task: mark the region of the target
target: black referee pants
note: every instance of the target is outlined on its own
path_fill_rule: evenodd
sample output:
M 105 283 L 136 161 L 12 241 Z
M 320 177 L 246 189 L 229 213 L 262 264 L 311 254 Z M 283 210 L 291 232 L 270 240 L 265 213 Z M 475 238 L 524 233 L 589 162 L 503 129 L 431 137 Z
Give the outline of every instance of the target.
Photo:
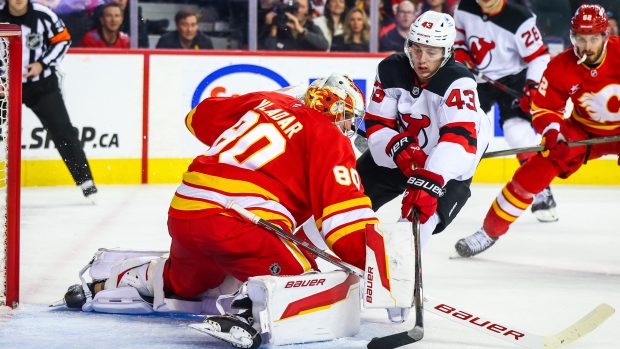
M 398 168 L 392 169 L 380 166 L 375 163 L 368 149 L 357 160 L 356 168 L 360 176 L 362 184 L 364 188 L 364 194 L 370 198 L 373 210 L 378 211 L 380 207 L 405 192 L 407 179 Z M 438 199 L 437 213 L 440 218 L 440 222 L 436 227 L 433 234 L 441 233 L 454 219 L 468 200 L 471 195 L 470 189 L 471 179 L 463 181 L 449 180 L 444 187 L 446 193 Z
M 92 180 L 92 176 L 90 168 L 78 137 L 78 132 L 72 125 L 58 85 L 58 79 L 55 74 L 35 82 L 23 83 L 22 102 L 35 113 L 50 136 L 72 176 L 76 184 L 79 185 L 88 180 Z

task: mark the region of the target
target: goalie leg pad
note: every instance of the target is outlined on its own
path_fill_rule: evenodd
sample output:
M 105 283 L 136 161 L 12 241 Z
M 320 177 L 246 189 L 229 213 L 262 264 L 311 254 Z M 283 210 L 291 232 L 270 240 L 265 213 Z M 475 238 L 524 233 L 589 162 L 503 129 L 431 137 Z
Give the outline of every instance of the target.
M 413 234 L 399 230 L 411 230 L 403 227 L 410 223 L 399 223 L 403 228 L 387 234 L 378 229 L 378 225 L 366 225 L 366 266 L 364 272 L 365 279 L 364 304 L 365 308 L 411 308 L 413 301 L 413 293 L 415 278 L 414 264 L 415 259 Z
M 255 321 L 254 328 L 259 329 L 263 337 L 263 342 L 267 342 L 277 345 L 330 340 L 338 338 L 352 336 L 359 332 L 360 318 L 359 277 L 340 271 L 334 271 L 326 273 L 311 273 L 295 276 L 261 276 L 248 278 L 247 291 L 252 303 L 252 315 Z

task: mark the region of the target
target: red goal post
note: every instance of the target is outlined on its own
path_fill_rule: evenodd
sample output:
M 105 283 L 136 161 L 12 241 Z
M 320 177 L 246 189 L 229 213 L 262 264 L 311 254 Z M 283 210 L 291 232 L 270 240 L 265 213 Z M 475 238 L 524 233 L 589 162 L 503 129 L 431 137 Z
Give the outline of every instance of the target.
M 20 26 L 11 24 L 0 23 L 0 223 L 0 276 L 0 306 L 17 307 L 19 300 L 19 263 L 20 193 L 21 127 L 21 119 L 22 97 L 21 93 L 22 67 L 22 35 Z

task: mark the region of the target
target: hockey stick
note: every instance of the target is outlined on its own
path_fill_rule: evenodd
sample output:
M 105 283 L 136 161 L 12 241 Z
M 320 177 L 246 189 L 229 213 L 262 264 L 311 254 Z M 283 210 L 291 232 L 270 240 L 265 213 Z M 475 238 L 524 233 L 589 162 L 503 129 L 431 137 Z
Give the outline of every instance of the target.
M 370 349 L 391 349 L 417 342 L 423 339 L 424 333 L 423 314 L 424 306 L 422 301 L 423 297 L 422 273 L 421 258 L 420 233 L 420 224 L 417 210 L 413 211 L 412 230 L 414 237 L 414 248 L 416 255 L 414 267 L 415 271 L 414 296 L 414 303 L 416 314 L 416 319 L 414 327 L 410 330 L 382 337 L 372 339 L 366 347 Z
M 488 320 L 481 320 L 480 316 L 460 310 L 461 308 L 437 301 L 429 297 L 424 297 L 424 302 L 428 305 L 423 309 L 442 317 L 455 321 L 468 328 L 512 343 L 530 349 L 553 349 L 572 342 L 584 336 L 595 329 L 614 313 L 614 308 L 603 303 L 581 319 L 557 334 L 548 336 L 542 336 L 523 331 L 512 330 L 513 326 L 509 326 L 502 322 L 492 322 Z M 280 228 L 262 219 L 257 215 L 244 209 L 230 200 L 226 207 L 235 211 L 248 220 L 269 230 L 281 237 L 297 244 L 307 249 L 323 259 L 351 274 L 363 277 L 363 271 L 356 267 L 345 263 L 332 256 L 285 232 Z M 419 296 L 422 297 L 421 284 Z M 415 328 L 405 333 L 413 332 Z M 412 343 L 410 341 L 401 345 Z M 414 338 L 407 335 L 410 339 Z
M 500 82 L 489 77 L 480 71 L 476 69 L 471 69 L 471 70 L 474 75 L 487 82 L 501 91 L 506 93 L 517 99 L 521 98 L 521 93 Z
M 294 243 L 315 254 L 322 259 L 338 267 L 351 274 L 353 274 L 363 278 L 364 274 L 362 270 L 341 260 L 334 256 L 328 254 L 316 247 L 298 238 L 292 234 L 286 232 L 278 226 L 263 219 L 259 216 L 245 209 L 233 201 L 228 201 L 225 209 L 231 209 L 252 223 L 259 225 L 274 233 L 279 237 Z
M 531 147 L 517 148 L 513 149 L 503 150 L 499 151 L 487 152 L 481 158 L 489 158 L 505 156 L 526 153 L 538 152 L 543 151 L 546 149 L 544 146 L 533 146 Z M 572 141 L 567 143 L 569 147 L 573 147 L 580 146 L 597 144 L 613 142 L 620 141 L 620 135 L 614 135 L 616 136 L 611 136 L 594 138 L 575 141 Z
M 514 344 L 529 349 L 550 349 L 559 348 L 565 345 L 573 342 L 584 336 L 595 329 L 614 313 L 615 309 L 609 305 L 604 303 L 601 304 L 589 313 L 568 327 L 554 335 L 543 336 L 531 333 L 526 331 L 518 330 L 513 326 L 504 322 L 499 322 L 493 321 L 476 313 L 465 311 L 458 307 L 443 303 L 426 296 L 424 300 L 428 306 L 427 311 L 460 324 L 468 328 Z

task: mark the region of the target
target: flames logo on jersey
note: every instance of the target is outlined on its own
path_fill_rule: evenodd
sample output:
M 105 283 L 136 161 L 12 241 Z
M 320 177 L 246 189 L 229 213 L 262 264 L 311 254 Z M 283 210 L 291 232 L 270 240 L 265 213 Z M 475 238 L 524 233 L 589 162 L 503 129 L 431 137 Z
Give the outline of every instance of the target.
M 495 48 L 496 44 L 492 41 L 487 41 L 483 38 L 473 36 L 468 39 L 469 43 L 470 51 L 476 65 L 480 69 L 484 69 L 489 66 L 492 60 L 492 54 L 491 50 Z
M 587 92 L 578 98 L 579 104 L 589 115 L 591 119 L 600 123 L 620 121 L 620 85 L 616 84 L 611 84 L 606 86 L 598 92 L 594 93 Z

